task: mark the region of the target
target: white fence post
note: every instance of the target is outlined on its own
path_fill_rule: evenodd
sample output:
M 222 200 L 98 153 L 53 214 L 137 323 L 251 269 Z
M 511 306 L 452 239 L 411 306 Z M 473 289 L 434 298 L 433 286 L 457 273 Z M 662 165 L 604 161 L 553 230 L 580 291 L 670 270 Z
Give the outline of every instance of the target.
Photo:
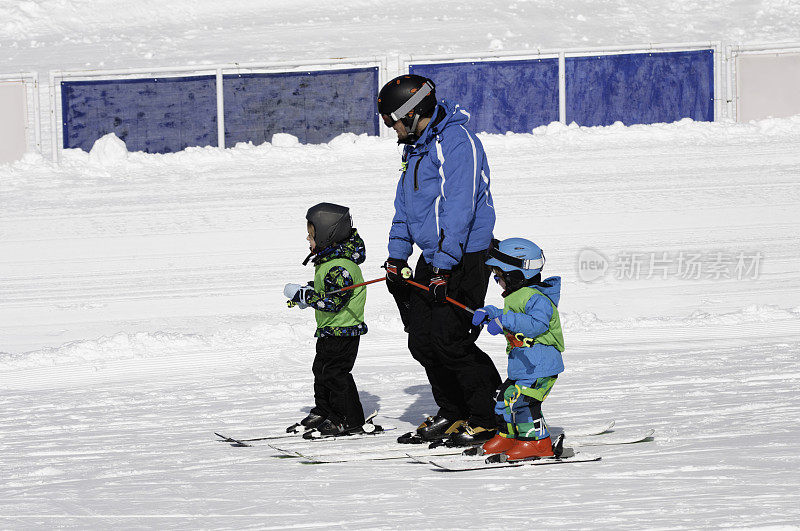
M 50 97 L 50 114 L 51 136 L 52 160 L 57 163 L 60 162 L 60 156 L 58 128 L 57 114 L 56 95 L 57 86 L 56 85 L 56 72 L 51 70 L 50 75 L 49 95 Z
M 225 124 L 223 78 L 222 68 L 218 68 L 216 74 L 216 85 L 217 107 L 217 122 L 218 148 L 225 149 Z
M 727 45 L 725 53 L 726 63 L 726 100 L 727 118 L 735 120 L 736 118 L 734 108 L 733 91 L 735 82 L 732 49 L 732 45 Z
M 558 89 L 559 95 L 559 120 L 561 123 L 566 125 L 566 80 L 565 63 L 566 55 L 564 51 L 560 51 L 558 58 L 558 79 L 559 85 Z

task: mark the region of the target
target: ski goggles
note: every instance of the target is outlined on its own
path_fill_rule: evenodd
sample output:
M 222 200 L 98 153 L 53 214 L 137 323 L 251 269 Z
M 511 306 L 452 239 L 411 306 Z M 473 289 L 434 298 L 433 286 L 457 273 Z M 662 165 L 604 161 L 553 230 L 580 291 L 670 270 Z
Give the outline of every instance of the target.
M 545 263 L 545 256 L 543 251 L 540 259 L 526 259 L 512 256 L 502 252 L 499 248 L 499 240 L 493 240 L 492 245 L 489 250 L 489 256 L 505 264 L 522 269 L 542 269 Z

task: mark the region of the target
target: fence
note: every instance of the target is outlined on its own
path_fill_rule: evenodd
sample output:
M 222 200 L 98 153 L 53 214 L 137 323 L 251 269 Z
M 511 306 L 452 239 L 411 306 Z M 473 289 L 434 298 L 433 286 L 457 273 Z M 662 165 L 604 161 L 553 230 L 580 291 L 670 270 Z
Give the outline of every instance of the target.
M 38 76 L 35 72 L 0 76 L 0 136 L 0 163 L 18 160 L 27 151 L 33 152 L 40 151 L 41 146 L 39 122 Z
M 148 70 L 51 72 L 51 121 L 53 154 L 68 148 L 90 149 L 95 140 L 111 132 L 125 141 L 128 149 L 156 153 L 168 153 L 194 146 L 229 147 L 238 142 L 264 143 L 276 133 L 290 133 L 309 143 L 326 142 L 344 132 L 378 134 L 378 120 L 375 105 L 383 62 L 369 59 L 349 59 L 345 61 L 214 66 L 199 68 L 176 68 Z
M 800 114 L 800 57 L 800 44 L 791 45 L 766 45 L 728 46 L 729 67 L 728 78 L 735 81 L 729 84 L 729 114 L 738 121 L 757 120 L 772 117 L 784 117 Z
M 622 122 L 626 124 L 668 122 L 687 117 L 708 122 L 729 116 L 741 121 L 800 113 L 800 98 L 795 88 L 800 84 L 800 45 L 728 46 L 723 54 L 720 43 L 707 42 L 584 49 L 544 50 L 464 55 L 398 57 L 393 62 L 380 57 L 286 63 L 217 65 L 139 70 L 51 72 L 47 92 L 50 102 L 50 127 L 40 132 L 39 87 L 35 73 L 0 77 L 0 135 L 3 140 L 0 161 L 17 159 L 23 151 L 41 150 L 43 133 L 55 159 L 64 148 L 90 149 L 96 139 L 111 131 L 124 140 L 129 149 L 163 154 L 193 146 L 232 146 L 239 142 L 264 143 L 280 132 L 295 135 L 304 143 L 323 143 L 344 132 L 388 136 L 389 131 L 381 125 L 374 106 L 378 90 L 388 78 L 407 72 L 425 75 L 437 81 L 437 95 L 459 103 L 473 114 L 469 127 L 481 133 L 527 132 L 555 121 L 591 126 Z
M 719 43 L 695 43 L 606 49 L 537 51 L 536 55 L 513 53 L 492 57 L 458 57 L 446 56 L 408 57 L 402 63 L 410 72 L 433 78 L 437 84 L 437 95 L 450 97 L 471 111 L 470 127 L 474 130 L 495 133 L 530 131 L 534 127 L 557 121 L 588 126 L 608 125 L 621 120 L 624 124 L 671 122 L 686 117 L 701 121 L 713 121 L 723 107 L 723 92 L 719 90 Z

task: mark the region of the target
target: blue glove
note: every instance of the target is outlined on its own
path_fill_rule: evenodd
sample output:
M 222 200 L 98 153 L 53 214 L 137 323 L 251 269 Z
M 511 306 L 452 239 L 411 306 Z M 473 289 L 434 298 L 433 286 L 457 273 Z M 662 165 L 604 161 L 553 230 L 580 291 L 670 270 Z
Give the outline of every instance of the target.
M 284 290 L 284 295 L 288 298 L 290 302 L 295 303 L 300 309 L 304 309 L 308 307 L 307 301 L 310 294 L 314 292 L 313 287 L 307 285 L 305 286 L 290 283 L 285 285 Z
M 481 326 L 489 321 L 502 315 L 503 311 L 496 307 L 491 305 L 488 305 L 475 311 L 473 315 L 472 322 L 473 326 Z
M 503 326 L 501 322 L 500 317 L 496 317 L 489 322 L 487 326 L 487 331 L 492 335 L 497 335 L 503 333 Z

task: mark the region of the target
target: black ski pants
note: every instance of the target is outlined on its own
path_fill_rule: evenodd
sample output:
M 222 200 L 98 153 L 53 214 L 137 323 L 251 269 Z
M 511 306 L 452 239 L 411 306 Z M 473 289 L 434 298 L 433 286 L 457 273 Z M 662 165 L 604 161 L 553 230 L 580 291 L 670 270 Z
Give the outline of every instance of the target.
M 496 390 L 502 380 L 491 358 L 474 344 L 481 330 L 472 326 L 470 313 L 449 303 L 434 303 L 427 291 L 408 285 L 392 285 L 391 290 L 397 301 L 408 333 L 408 346 L 413 358 L 425 368 L 434 399 L 439 407 L 438 414 L 452 420 L 466 419 L 474 426 L 495 428 L 496 422 L 494 411 Z M 491 269 L 485 265 L 486 252 L 464 253 L 461 263 L 452 270 L 447 291 L 448 296 L 474 309 L 484 306 Z M 427 286 L 432 275 L 431 266 L 421 256 L 415 270 L 414 281 Z
M 341 337 L 318 337 L 316 345 L 316 354 L 312 367 L 314 378 L 314 391 L 315 405 L 311 412 L 329 419 L 336 424 L 342 424 L 346 427 L 353 427 L 362 425 L 365 419 L 357 388 L 351 373 L 356 359 L 360 340 L 360 336 L 343 336 Z

